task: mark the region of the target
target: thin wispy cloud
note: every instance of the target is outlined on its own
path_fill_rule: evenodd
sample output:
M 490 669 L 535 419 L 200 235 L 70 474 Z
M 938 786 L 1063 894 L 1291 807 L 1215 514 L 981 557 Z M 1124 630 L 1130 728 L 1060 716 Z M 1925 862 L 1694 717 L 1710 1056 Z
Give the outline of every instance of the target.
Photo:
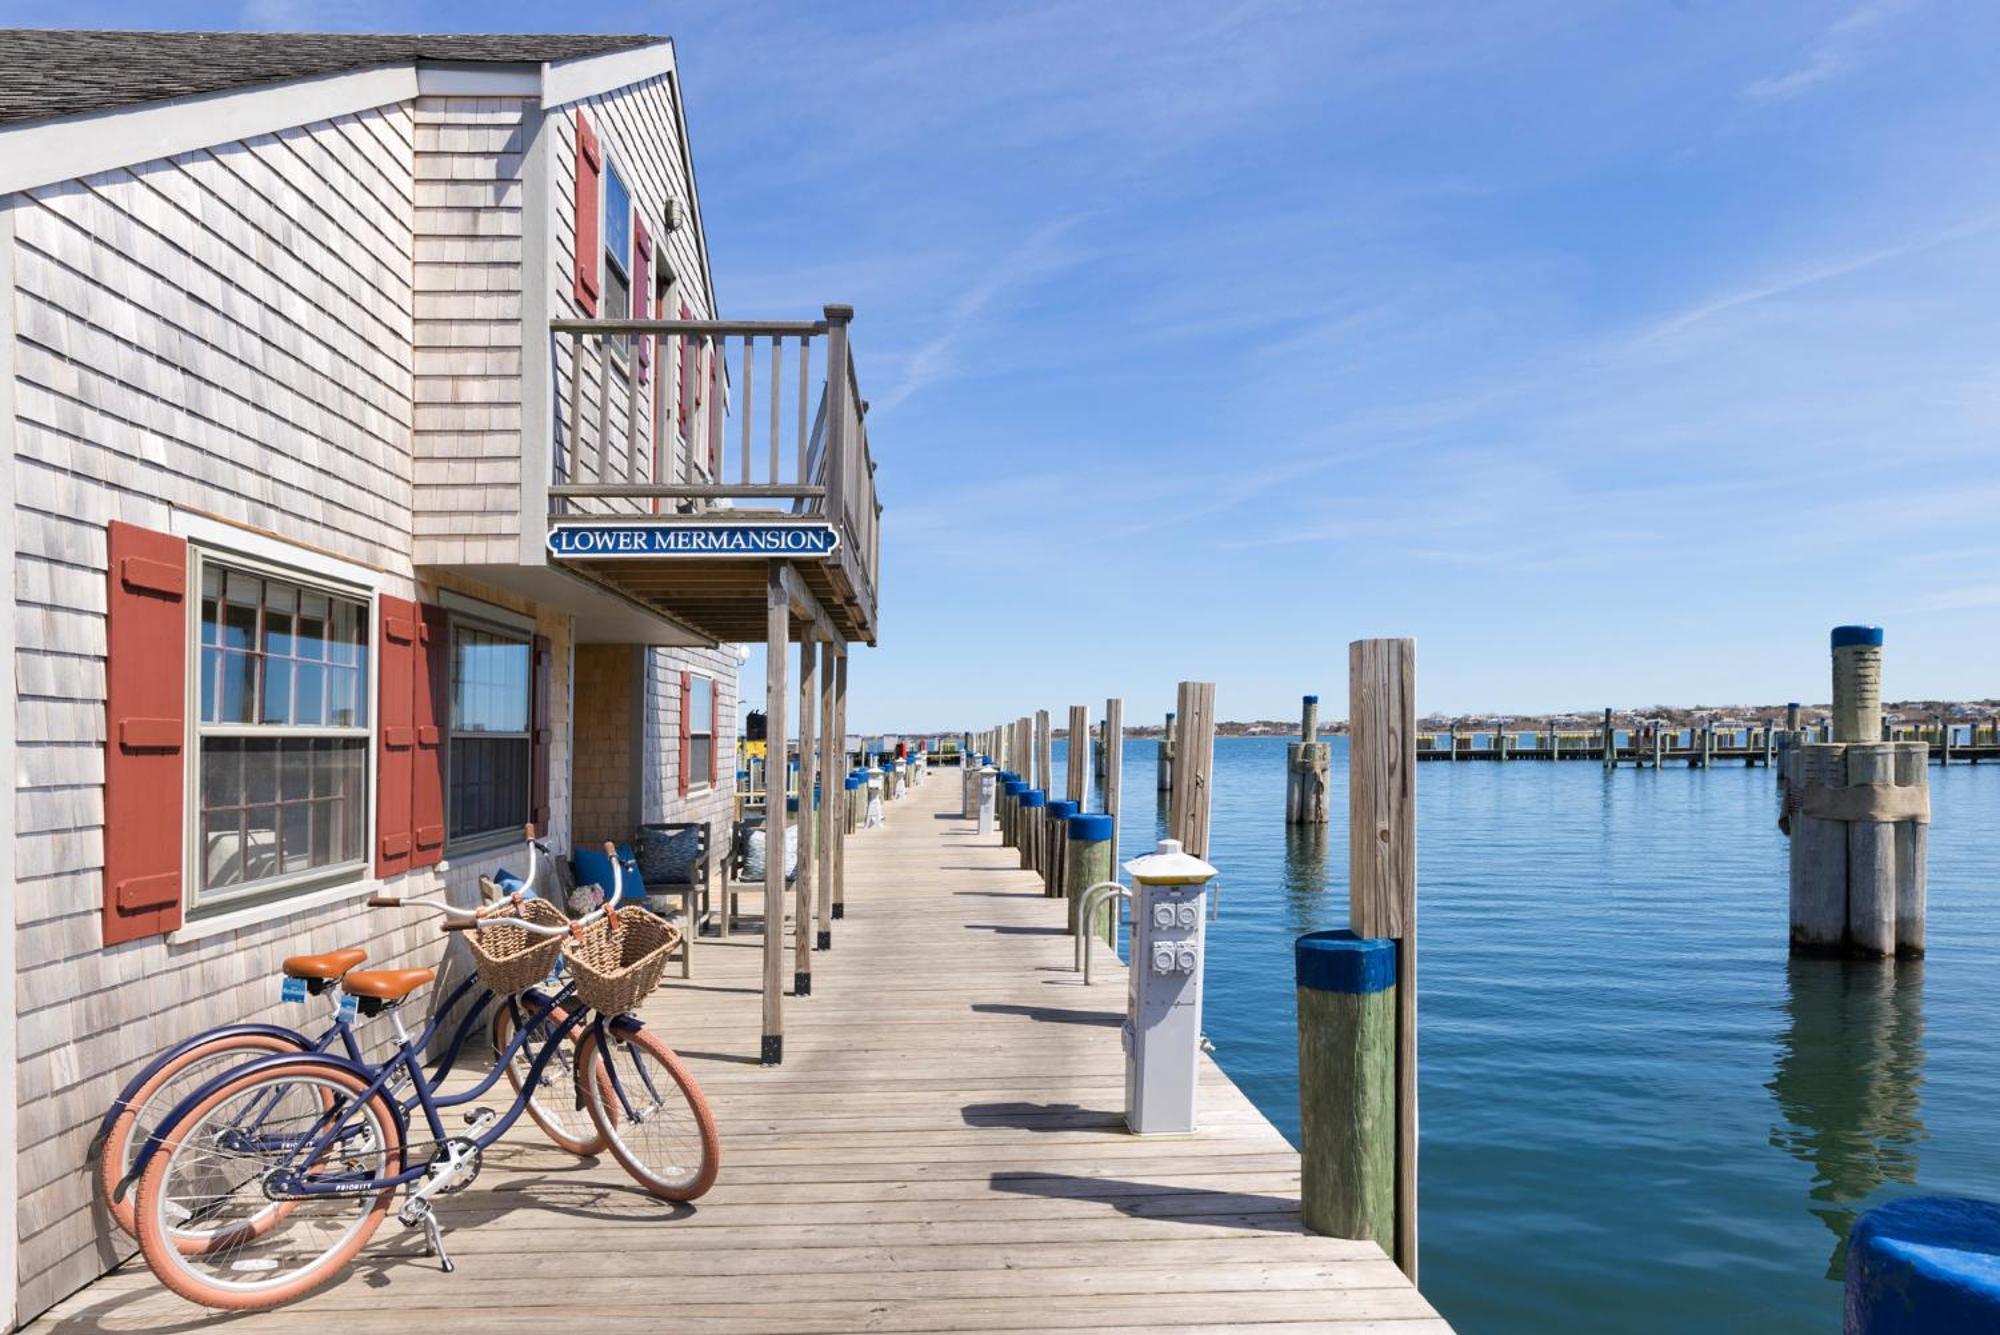
M 1809 47 L 1801 64 L 1786 72 L 1753 81 L 1744 88 L 1744 95 L 1754 101 L 1781 101 L 1800 97 L 1855 71 L 1864 61 L 1867 44 L 1879 28 L 1912 8 L 1916 0 L 1869 0 L 1854 7 L 1830 24 Z

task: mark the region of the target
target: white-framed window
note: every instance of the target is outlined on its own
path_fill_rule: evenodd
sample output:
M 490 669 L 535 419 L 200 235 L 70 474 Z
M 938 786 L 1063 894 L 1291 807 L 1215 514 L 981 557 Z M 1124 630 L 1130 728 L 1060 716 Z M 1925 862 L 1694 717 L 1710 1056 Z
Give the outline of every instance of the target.
M 497 622 L 488 622 L 454 612 L 451 619 L 449 744 L 447 758 L 447 847 L 515 835 L 530 817 L 532 800 L 532 635 L 527 630 Z
M 190 787 L 191 910 L 198 912 L 314 888 L 367 872 L 372 776 L 372 598 L 369 590 L 236 553 L 191 544 L 194 583 L 202 594 L 195 606 L 190 691 L 195 730 Z
M 711 677 L 690 673 L 688 697 L 684 704 L 689 720 L 688 781 L 690 789 L 709 787 L 715 780 L 715 726 L 716 708 L 715 683 Z
M 633 314 L 632 261 L 633 211 L 631 195 L 615 165 L 607 161 L 604 177 L 604 278 L 600 309 L 605 319 L 630 319 Z M 607 342 L 620 357 L 629 357 L 631 338 L 621 335 L 607 338 Z

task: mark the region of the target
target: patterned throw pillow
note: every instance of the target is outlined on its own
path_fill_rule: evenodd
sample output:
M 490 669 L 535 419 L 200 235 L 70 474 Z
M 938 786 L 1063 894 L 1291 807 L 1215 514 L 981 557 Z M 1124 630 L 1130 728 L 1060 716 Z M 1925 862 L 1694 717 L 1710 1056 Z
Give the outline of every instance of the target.
M 701 852 L 701 832 L 697 827 L 672 831 L 646 829 L 640 831 L 637 853 L 637 861 L 640 874 L 649 886 L 690 883 Z

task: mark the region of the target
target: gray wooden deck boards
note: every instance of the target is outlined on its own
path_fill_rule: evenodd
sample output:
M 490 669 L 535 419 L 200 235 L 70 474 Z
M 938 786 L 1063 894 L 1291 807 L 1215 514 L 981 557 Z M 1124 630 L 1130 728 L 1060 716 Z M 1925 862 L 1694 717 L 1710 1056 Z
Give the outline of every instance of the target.
M 1298 1155 L 1212 1063 L 1204 1063 L 1202 1130 L 1191 1137 L 1139 1139 L 1123 1132 L 1120 1037 L 1125 975 L 1113 962 L 1087 992 L 1073 972 L 1063 911 L 995 840 L 957 818 L 958 775 L 946 770 L 889 811 L 887 827 L 850 838 L 846 919 L 835 924 L 834 950 L 815 956 L 813 996 L 786 999 L 786 1065 L 757 1067 L 759 940 L 753 932 L 701 945 L 694 980 L 670 979 L 647 1008 L 650 1022 L 692 1061 L 718 1113 L 725 1148 L 719 1184 L 695 1207 L 668 1208 L 638 1192 L 609 1158 L 581 1163 L 546 1145 L 525 1119 L 491 1155 L 480 1181 L 441 1209 L 458 1272 L 445 1276 L 421 1255 L 420 1237 L 389 1220 L 342 1281 L 290 1309 L 228 1322 L 232 1331 L 550 1330 L 743 1332 L 1314 1329 L 1424 1335 L 1449 1329 L 1373 1244 L 1309 1237 L 1297 1225 Z M 158 1330 L 202 1327 L 210 1314 L 164 1293 L 137 1258 L 48 1313 L 35 1330 Z

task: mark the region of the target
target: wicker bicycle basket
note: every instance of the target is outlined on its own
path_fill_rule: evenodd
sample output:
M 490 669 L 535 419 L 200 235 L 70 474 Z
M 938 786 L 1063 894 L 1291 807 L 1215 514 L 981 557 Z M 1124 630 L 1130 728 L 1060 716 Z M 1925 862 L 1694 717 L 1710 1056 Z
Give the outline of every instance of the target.
M 564 936 L 531 933 L 510 920 L 518 919 L 544 927 L 557 928 L 567 926 L 568 918 L 549 900 L 534 898 L 485 916 L 480 930 L 471 933 L 470 947 L 476 959 L 482 983 L 498 996 L 515 993 L 545 980 L 564 944 Z
M 669 953 L 681 937 L 678 929 L 648 911 L 625 907 L 566 939 L 562 947 L 579 998 L 602 1014 L 618 1014 L 634 1009 L 658 983 Z

